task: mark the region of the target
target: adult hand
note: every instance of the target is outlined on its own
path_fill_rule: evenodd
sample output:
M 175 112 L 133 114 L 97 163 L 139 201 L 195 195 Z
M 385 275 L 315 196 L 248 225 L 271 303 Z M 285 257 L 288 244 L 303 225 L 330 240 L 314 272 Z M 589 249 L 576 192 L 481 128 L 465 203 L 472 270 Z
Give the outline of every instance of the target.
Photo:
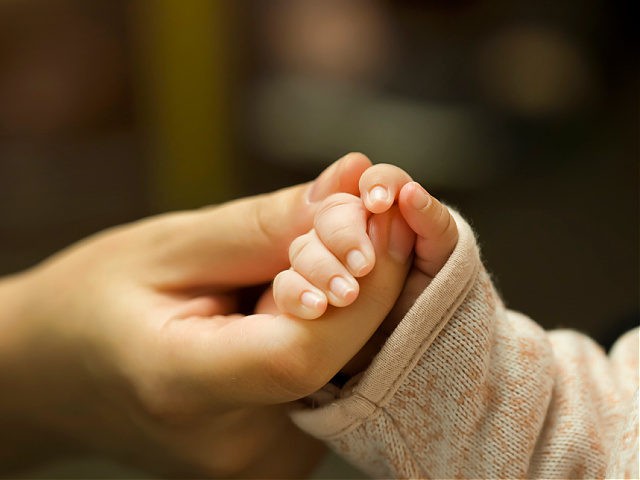
M 6 308 L 0 315 L 0 425 L 4 426 L 0 463 L 18 467 L 31 461 L 37 446 L 46 454 L 73 451 L 97 451 L 160 474 L 186 476 L 225 476 L 299 477 L 309 472 L 322 449 L 320 445 L 295 428 L 288 419 L 285 403 L 302 397 L 321 387 L 359 350 L 387 314 L 399 292 L 386 286 L 390 275 L 398 277 L 388 285 L 401 285 L 409 263 L 399 264 L 386 255 L 386 226 L 375 243 L 378 265 L 362 284 L 360 298 L 348 312 L 335 309 L 320 321 L 301 321 L 282 315 L 233 315 L 237 288 L 267 281 L 286 266 L 289 241 L 309 228 L 321 199 L 338 190 L 357 194 L 359 176 L 371 164 L 363 155 L 351 154 L 332 165 L 315 182 L 198 211 L 167 214 L 105 231 L 63 251 L 34 269 L 0 282 L 0 302 Z

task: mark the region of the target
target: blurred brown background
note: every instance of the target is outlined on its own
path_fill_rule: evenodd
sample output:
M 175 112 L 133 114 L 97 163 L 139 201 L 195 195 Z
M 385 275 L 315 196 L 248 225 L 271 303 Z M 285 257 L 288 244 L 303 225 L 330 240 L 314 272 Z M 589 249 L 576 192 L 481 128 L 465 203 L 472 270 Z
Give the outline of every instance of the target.
M 398 164 L 468 218 L 478 232 L 485 260 L 509 306 L 527 313 L 547 328 L 570 327 L 586 331 L 606 346 L 623 331 L 638 323 L 639 300 L 638 41 L 637 1 L 569 0 L 558 2 L 495 1 L 249 0 L 129 0 L 4 0 L 0 10 L 0 275 L 27 268 L 59 249 L 97 230 L 161 211 L 195 207 L 311 179 L 326 165 L 351 149 L 365 152 L 374 161 Z

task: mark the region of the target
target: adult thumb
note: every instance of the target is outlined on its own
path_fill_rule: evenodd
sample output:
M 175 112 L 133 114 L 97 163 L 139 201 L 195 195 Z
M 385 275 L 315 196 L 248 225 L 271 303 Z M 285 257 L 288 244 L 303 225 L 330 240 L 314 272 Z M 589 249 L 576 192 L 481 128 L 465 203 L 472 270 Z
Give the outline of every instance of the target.
M 270 193 L 241 199 L 191 212 L 178 214 L 172 230 L 163 235 L 162 256 L 163 269 L 173 277 L 174 283 L 186 287 L 234 287 L 257 284 L 272 280 L 277 273 L 288 266 L 287 252 L 290 242 L 297 236 L 309 230 L 313 223 L 313 218 L 321 200 L 333 193 L 342 192 L 358 194 L 358 184 L 361 174 L 372 165 L 367 157 L 358 153 L 350 153 L 333 163 L 313 182 L 287 188 Z

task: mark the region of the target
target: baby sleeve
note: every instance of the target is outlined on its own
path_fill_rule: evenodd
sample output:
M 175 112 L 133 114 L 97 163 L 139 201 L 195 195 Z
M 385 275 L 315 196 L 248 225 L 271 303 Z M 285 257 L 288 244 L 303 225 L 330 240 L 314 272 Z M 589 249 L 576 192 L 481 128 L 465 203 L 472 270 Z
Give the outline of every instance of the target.
M 298 408 L 291 415 L 300 428 L 325 441 L 336 452 L 372 476 L 382 478 L 591 478 L 616 477 L 637 478 L 638 331 L 631 332 L 617 344 L 609 358 L 593 341 L 575 331 L 546 332 L 524 315 L 506 310 L 481 262 L 473 233 L 466 222 L 455 213 L 461 237 L 448 262 L 417 300 L 364 373 L 348 389 L 324 391 L 325 402 L 315 408 Z

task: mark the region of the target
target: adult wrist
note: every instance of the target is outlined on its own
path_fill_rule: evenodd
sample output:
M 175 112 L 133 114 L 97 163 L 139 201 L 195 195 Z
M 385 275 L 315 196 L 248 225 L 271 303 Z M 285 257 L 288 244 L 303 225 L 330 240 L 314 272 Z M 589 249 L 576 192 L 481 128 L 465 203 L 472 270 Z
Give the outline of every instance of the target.
M 2 308 L 0 312 L 0 391 L 7 392 L 4 387 L 13 375 L 13 370 L 23 358 L 28 350 L 28 339 L 31 335 L 31 327 L 30 322 L 25 313 L 27 304 L 28 285 L 30 276 L 27 272 L 0 278 L 0 304 Z M 4 393 L 0 398 L 0 409 L 6 399 Z
M 46 392 L 34 393 L 34 384 L 38 382 L 37 367 L 31 360 L 32 340 L 35 330 L 32 319 L 27 315 L 31 286 L 31 273 L 21 273 L 0 279 L 0 350 L 0 418 L 3 433 L 0 443 L 0 474 L 4 474 L 27 467 L 50 456 L 54 450 L 48 447 L 43 449 L 44 444 L 55 444 L 54 435 L 50 429 L 40 423 L 32 411 L 38 403 L 42 406 L 47 400 Z

